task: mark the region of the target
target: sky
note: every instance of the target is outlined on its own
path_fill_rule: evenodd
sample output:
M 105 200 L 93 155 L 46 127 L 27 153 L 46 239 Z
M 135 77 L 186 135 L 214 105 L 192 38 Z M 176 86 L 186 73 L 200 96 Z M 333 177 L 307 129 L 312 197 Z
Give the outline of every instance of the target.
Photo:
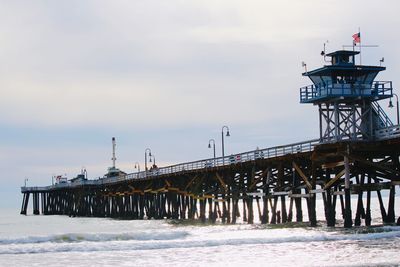
M 0 0 L 0 169 L 0 206 L 19 206 L 22 199 L 19 188 L 27 177 L 27 186 L 50 185 L 52 175 L 66 174 L 71 179 L 85 167 L 90 178 L 102 177 L 111 163 L 111 137 L 117 137 L 117 167 L 129 173 L 137 171 L 134 167 L 136 162 L 143 166 L 145 148 L 150 148 L 159 167 L 212 157 L 212 150 L 207 147 L 210 138 L 216 139 L 217 156 L 221 156 L 221 128 L 225 125 L 229 127 L 231 136 L 225 138 L 225 155 L 312 139 L 318 137 L 318 112 L 315 106 L 299 103 L 299 88 L 311 84 L 307 77 L 301 77 L 303 60 L 309 69 L 319 68 L 324 62 L 320 54 L 325 42 L 329 51 L 334 51 L 352 43 L 352 35 L 361 29 L 362 43 L 380 47 L 363 49 L 362 59 L 364 64 L 377 65 L 383 56 L 387 70 L 378 76 L 377 80 L 392 80 L 395 88 L 400 82 L 399 10 L 400 4 L 397 0 L 372 1 L 368 0 L 237 1 L 233 0 L 169 1 L 102 0 L 84 1 L 80 0 L 36 1 Z M 381 104 L 395 121 L 394 109 L 387 109 L 387 103 Z

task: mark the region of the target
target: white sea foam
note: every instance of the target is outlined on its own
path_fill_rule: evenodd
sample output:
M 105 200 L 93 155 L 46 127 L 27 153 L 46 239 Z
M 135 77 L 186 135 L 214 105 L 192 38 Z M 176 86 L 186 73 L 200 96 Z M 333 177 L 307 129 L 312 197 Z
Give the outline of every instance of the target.
M 0 245 L 15 244 L 30 244 L 45 243 L 49 242 L 54 243 L 65 243 L 88 242 L 94 242 L 117 241 L 121 241 L 138 240 L 142 241 L 151 240 L 171 240 L 183 238 L 189 234 L 185 231 L 163 232 L 148 232 L 140 231 L 142 232 L 128 233 L 95 233 L 91 234 L 75 233 L 71 233 L 55 235 L 43 236 L 34 236 L 19 238 L 12 238 L 0 239 Z
M 185 231 L 177 231 L 175 230 L 170 232 L 162 231 L 150 233 L 139 232 L 135 233 L 101 234 L 90 234 L 86 235 L 78 234 L 71 234 L 58 236 L 38 237 L 34 237 L 18 240 L 2 240 L 2 245 L 0 245 L 0 254 L 21 254 L 44 253 L 69 252 L 123 251 L 148 250 L 175 249 L 182 249 L 207 247 L 230 246 L 257 245 L 291 243 L 302 243 L 340 241 L 359 241 L 400 238 L 400 227 L 383 227 L 369 229 L 368 232 L 363 234 L 357 233 L 357 230 L 345 232 L 331 232 L 299 230 L 295 231 L 292 235 L 288 235 L 289 229 L 278 230 L 279 233 L 267 233 L 274 230 L 252 230 L 251 233 L 247 233 L 248 237 L 244 237 L 248 231 L 239 231 L 234 236 L 223 232 L 218 233 L 201 230 L 199 233 L 191 235 Z
M 115 220 L 107 218 L 71 218 L 64 216 L 20 216 L 14 211 L 7 213 L 3 211 L 0 215 L 0 266 L 74 266 L 78 267 L 91 266 L 153 266 L 158 265 L 167 266 L 222 266 L 228 264 L 232 266 L 324 266 L 328 263 L 332 266 L 396 266 L 400 261 L 400 227 L 393 226 L 363 227 L 355 227 L 351 229 L 320 227 L 315 228 L 305 227 L 287 227 L 283 226 L 238 224 L 234 225 L 205 225 L 171 224 L 166 221 L 154 220 Z M 374 202 L 375 218 L 375 224 L 381 223 L 378 202 Z M 322 219 L 324 214 L 319 214 L 317 218 Z M 400 201 L 395 205 L 400 206 Z

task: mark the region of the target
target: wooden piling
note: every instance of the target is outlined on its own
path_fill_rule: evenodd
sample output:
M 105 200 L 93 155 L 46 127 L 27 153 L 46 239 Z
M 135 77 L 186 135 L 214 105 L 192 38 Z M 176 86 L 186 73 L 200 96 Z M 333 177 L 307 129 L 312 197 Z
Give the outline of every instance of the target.
M 351 228 L 353 223 L 352 220 L 351 202 L 350 187 L 350 172 L 349 159 L 346 155 L 344 158 L 345 174 L 345 190 L 344 188 L 345 194 L 345 210 L 344 227 L 347 228 Z

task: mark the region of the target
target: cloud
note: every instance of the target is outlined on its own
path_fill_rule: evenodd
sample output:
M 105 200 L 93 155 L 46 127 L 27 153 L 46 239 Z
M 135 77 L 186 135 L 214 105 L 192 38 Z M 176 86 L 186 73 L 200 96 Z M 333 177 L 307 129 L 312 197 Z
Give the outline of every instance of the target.
M 58 170 L 78 171 L 84 164 L 92 175 L 101 175 L 109 162 L 109 139 L 115 135 L 121 140 L 120 163 L 128 169 L 131 161 L 142 161 L 144 147 L 152 147 L 162 165 L 211 156 L 206 146 L 209 138 L 219 138 L 221 125 L 230 125 L 232 136 L 227 142 L 227 153 L 235 153 L 259 147 L 265 147 L 312 138 L 318 135 L 318 117 L 316 108 L 311 105 L 299 105 L 298 88 L 311 82 L 301 76 L 301 62 L 305 61 L 310 70 L 324 64 L 319 54 L 323 43 L 329 40 L 328 51 L 341 49 L 343 44 L 351 43 L 351 36 L 361 27 L 364 44 L 380 44 L 379 48 L 363 49 L 363 63 L 374 65 L 383 55 L 388 68 L 378 79 L 393 80 L 395 86 L 400 83 L 398 76 L 400 57 L 397 31 L 399 2 L 392 0 L 384 1 L 385 9 L 384 15 L 379 14 L 382 3 L 375 1 L 319 1 L 315 0 L 295 1 L 238 1 L 234 0 L 170 1 L 77 1 L 8 2 L 0 8 L 0 124 L 2 128 L 0 139 L 2 169 L 7 170 L 0 182 L 22 181 L 24 177 L 33 175 L 40 181 Z M 394 118 L 393 109 L 388 113 Z

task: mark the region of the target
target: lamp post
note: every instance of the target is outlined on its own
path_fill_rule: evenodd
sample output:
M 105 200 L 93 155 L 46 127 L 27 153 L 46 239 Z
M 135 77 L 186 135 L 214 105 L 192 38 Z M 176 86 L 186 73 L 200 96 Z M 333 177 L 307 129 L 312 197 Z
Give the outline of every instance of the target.
M 397 94 L 393 94 L 395 93 L 392 94 L 396 97 L 396 101 L 397 117 L 397 125 L 399 125 L 400 124 L 399 119 L 399 100 Z M 393 104 L 391 99 L 390 98 L 389 105 L 388 107 L 390 108 L 393 108 Z
M 216 157 L 215 144 L 215 140 L 214 139 L 210 139 L 209 141 L 208 148 L 211 148 L 211 141 L 213 144 L 213 152 L 214 162 Z
M 134 168 L 139 170 L 137 171 L 140 172 L 140 166 L 139 162 L 135 162 L 135 164 Z
M 153 162 L 153 166 L 154 165 L 156 164 L 156 159 L 154 154 L 153 153 L 150 157 L 149 162 Z M 153 157 L 153 161 L 152 160 Z
M 147 166 L 147 156 L 151 157 L 152 153 L 151 155 L 151 149 L 147 148 L 145 150 L 145 169 L 146 173 L 148 169 Z
M 226 136 L 229 137 L 230 135 L 229 131 L 229 127 L 227 126 L 223 126 L 221 131 L 222 143 L 222 149 L 223 165 L 225 160 L 224 158 L 225 154 L 223 153 L 225 153 L 224 148 L 224 129 L 226 129 Z
M 25 178 L 24 181 L 24 187 L 26 187 L 26 183 L 28 180 L 28 178 Z

